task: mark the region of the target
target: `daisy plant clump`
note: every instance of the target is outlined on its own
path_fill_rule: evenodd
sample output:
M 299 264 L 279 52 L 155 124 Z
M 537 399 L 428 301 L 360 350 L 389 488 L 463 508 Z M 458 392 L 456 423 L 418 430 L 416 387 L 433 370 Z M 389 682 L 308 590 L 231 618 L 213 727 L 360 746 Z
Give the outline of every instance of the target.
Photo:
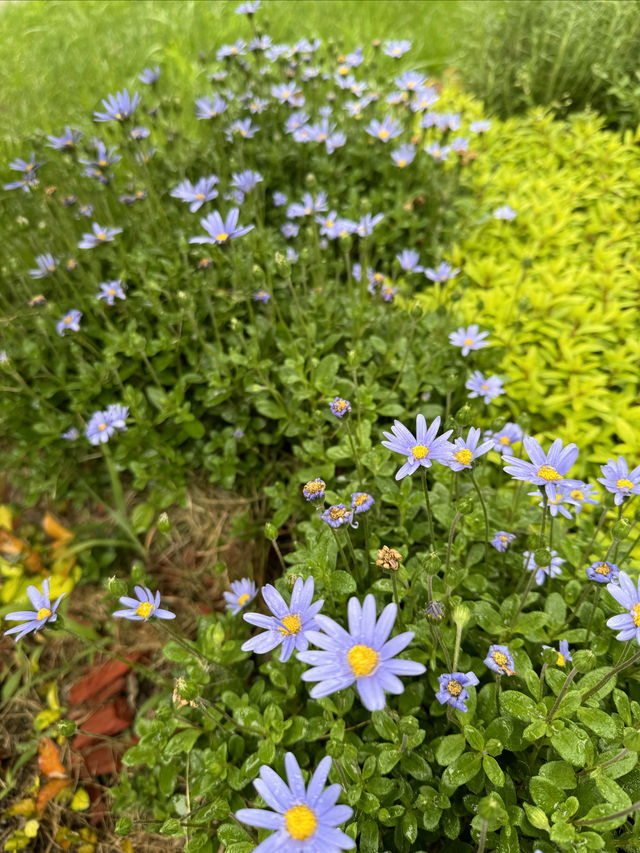
M 457 84 L 428 76 L 434 66 L 398 28 L 373 41 L 289 38 L 267 27 L 265 4 L 251 1 L 229 16 L 224 43 L 216 35 L 202 55 L 145 64 L 110 93 L 93 88 L 84 120 L 63 117 L 53 135 L 17 140 L 2 169 L 6 286 L 0 308 L 0 375 L 11 404 L 0 409 L 4 471 L 30 506 L 47 496 L 88 519 L 73 546 L 87 572 L 113 595 L 113 619 L 101 625 L 76 588 L 61 606 L 108 653 L 127 659 L 127 640 L 145 659 L 129 661 L 139 691 L 133 733 L 108 799 L 123 846 L 133 825 L 173 839 L 189 853 L 315 853 L 450 850 L 510 853 L 632 849 L 638 815 L 640 608 L 637 526 L 640 473 L 624 411 L 615 418 L 620 445 L 593 452 L 593 436 L 570 430 L 556 408 L 527 413 L 502 356 L 516 315 L 492 328 L 453 296 L 486 279 L 459 248 L 469 211 L 503 242 L 529 240 L 533 201 L 517 190 L 472 197 L 472 171 L 498 166 L 489 144 L 503 132 Z M 0 614 L 9 670 L 2 708 L 28 693 L 35 708 L 49 655 L 67 564 L 55 537 L 26 550 L 0 507 Z M 553 356 L 580 346 L 563 316 L 553 315 Z M 33 745 L 25 742 L 2 765 L 13 780 Z M 542 216 L 527 257 L 555 238 Z M 185 533 L 185 510 L 204 521 L 202 542 Z M 600 147 L 597 127 L 585 135 L 585 154 Z M 518 365 L 537 383 L 535 363 Z M 552 134 L 551 117 L 537 122 Z

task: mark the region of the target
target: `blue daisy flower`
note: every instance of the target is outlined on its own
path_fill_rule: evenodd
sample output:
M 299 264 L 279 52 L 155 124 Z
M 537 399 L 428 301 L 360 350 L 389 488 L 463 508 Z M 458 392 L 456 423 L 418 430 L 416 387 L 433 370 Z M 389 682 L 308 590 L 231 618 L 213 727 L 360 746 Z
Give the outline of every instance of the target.
M 226 609 L 231 611 L 232 615 L 237 615 L 242 609 L 256 597 L 258 590 L 253 580 L 246 578 L 231 582 L 231 592 L 224 592 L 223 596 L 226 602 Z
M 552 550 L 550 564 L 546 566 L 538 566 L 535 561 L 534 551 L 526 551 L 522 554 L 524 559 L 523 564 L 526 571 L 536 571 L 536 584 L 539 586 L 543 585 L 546 577 L 554 578 L 562 573 L 561 565 L 566 561 L 558 556 L 558 551 Z
M 503 462 L 507 463 L 504 468 L 505 472 L 509 474 L 515 479 L 524 481 L 539 486 L 544 486 L 548 500 L 554 500 L 556 496 L 556 484 L 560 481 L 573 488 L 577 488 L 582 481 L 564 478 L 566 474 L 576 461 L 579 451 L 578 447 L 572 442 L 563 448 L 563 442 L 558 438 L 553 442 L 547 455 L 545 454 L 539 442 L 527 435 L 523 440 L 523 445 L 531 461 L 530 462 L 507 455 L 503 455 Z
M 265 585 L 261 591 L 264 600 L 273 616 L 256 613 L 247 613 L 243 615 L 244 620 L 266 630 L 242 644 L 242 650 L 264 654 L 282 645 L 280 661 L 285 662 L 289 659 L 294 649 L 305 651 L 309 646 L 308 633 L 319 626 L 316 617 L 324 603 L 322 599 L 312 603 L 314 591 L 314 578 L 310 577 L 305 581 L 301 578 L 297 579 L 293 588 L 290 605 L 288 605 L 278 591 L 270 584 Z
M 569 644 L 567 640 L 560 640 L 559 645 L 559 649 L 557 653 L 557 659 L 556 664 L 557 666 L 564 667 L 567 661 L 571 662 L 573 659 L 569 649 Z M 553 647 L 547 645 L 543 645 L 543 649 L 552 649 Z
M 586 570 L 586 576 L 591 580 L 600 583 L 618 583 L 619 570 L 617 565 L 607 561 L 596 561 L 589 566 Z
M 390 431 L 383 433 L 387 440 L 381 442 L 383 446 L 407 457 L 407 461 L 396 473 L 396 480 L 402 479 L 409 474 L 413 474 L 421 466 L 429 468 L 434 460 L 445 465 L 450 446 L 447 440 L 453 430 L 449 430 L 436 438 L 441 419 L 438 415 L 428 429 L 423 414 L 418 414 L 416 421 L 416 437 L 397 419 Z
M 394 658 L 413 640 L 414 632 L 405 632 L 387 641 L 395 622 L 397 607 L 393 602 L 385 607 L 379 619 L 376 619 L 376 602 L 373 594 L 368 594 L 362 604 L 353 596 L 348 603 L 349 632 L 328 617 L 320 615 L 317 619 L 321 631 L 309 631 L 308 640 L 322 650 L 299 653 L 297 658 L 313 667 L 302 674 L 303 681 L 319 682 L 310 690 L 311 698 L 318 698 L 327 696 L 355 684 L 362 702 L 369 711 L 380 710 L 385 707 L 385 691 L 397 694 L 404 692 L 404 687 L 398 676 L 420 675 L 426 671 L 422 664 L 413 661 Z
M 485 454 L 492 448 L 493 444 L 491 440 L 483 442 L 479 447 L 478 442 L 482 431 L 478 428 L 470 427 L 466 441 L 463 437 L 456 438 L 453 445 L 449 444 L 449 451 L 446 463 L 453 471 L 460 471 L 467 468 L 472 469 L 471 462 Z
M 492 670 L 500 675 L 505 674 L 511 676 L 515 675 L 514 662 L 513 658 L 507 646 L 501 645 L 491 645 L 484 661 L 485 665 Z
M 466 357 L 470 351 L 479 349 L 488 346 L 489 342 L 484 340 L 490 332 L 479 332 L 479 328 L 477 324 L 472 324 L 467 328 L 461 327 L 455 332 L 450 333 L 449 340 L 452 345 L 461 347 L 461 351 L 462 356 Z M 438 269 L 442 268 L 441 264 Z
M 619 576 L 619 584 L 609 583 L 606 588 L 610 595 L 628 612 L 614 616 L 607 620 L 608 627 L 621 631 L 615 637 L 620 641 L 628 641 L 634 639 L 640 644 L 640 579 L 638 583 L 638 588 L 627 573 L 620 571 Z
M 597 479 L 610 493 L 614 494 L 614 502 L 617 506 L 621 505 L 626 498 L 633 494 L 640 494 L 640 466 L 638 466 L 630 472 L 625 457 L 619 456 L 617 462 L 612 459 L 608 460 L 607 464 L 601 466 L 603 477 Z
M 6 614 L 5 619 L 9 621 L 17 621 L 28 620 L 19 625 L 15 626 L 5 631 L 5 635 L 16 634 L 14 638 L 16 642 L 28 633 L 36 632 L 49 622 L 57 621 L 56 611 L 62 599 L 66 593 L 62 593 L 52 605 L 49 595 L 49 589 L 50 579 L 45 579 L 42 585 L 42 593 L 36 587 L 31 585 L 27 587 L 27 594 L 35 611 L 17 611 Z
M 114 95 L 110 94 L 107 99 L 103 99 L 102 103 L 105 108 L 104 112 L 94 111 L 94 121 L 102 122 L 113 121 L 123 121 L 129 118 L 135 111 L 141 100 L 139 93 L 135 92 L 132 98 L 127 91 L 126 87 L 122 92 L 118 92 Z
M 468 712 L 465 702 L 469 699 L 469 694 L 465 687 L 471 685 L 476 686 L 479 682 L 477 676 L 472 672 L 464 673 L 457 672 L 453 673 L 442 674 L 438 677 L 439 689 L 436 693 L 436 698 L 440 704 L 447 704 L 463 712 Z
M 515 534 L 504 531 L 497 531 L 494 535 L 493 539 L 491 543 L 496 550 L 502 553 L 506 551 L 511 541 L 516 538 Z
M 235 814 L 236 819 L 251 826 L 275 830 L 273 834 L 255 848 L 254 853 L 336 853 L 355 848 L 355 842 L 337 827 L 349 819 L 354 813 L 349 806 L 335 804 L 341 792 L 340 784 L 335 784 L 325 787 L 332 761 L 330 757 L 323 758 L 306 787 L 297 761 L 292 753 L 287 753 L 284 758 L 288 785 L 266 764 L 260 768 L 260 779 L 254 780 L 254 786 L 259 794 L 272 811 L 264 809 L 240 809 Z
M 485 431 L 484 439 L 491 439 L 494 445 L 494 450 L 500 452 L 504 455 L 513 456 L 512 444 L 522 441 L 523 435 L 523 431 L 516 423 L 508 422 L 499 432 Z
M 148 587 L 135 586 L 134 589 L 137 599 L 125 596 L 119 598 L 119 602 L 124 605 L 126 609 L 113 612 L 112 616 L 116 618 L 125 618 L 132 621 L 147 621 L 153 616 L 167 620 L 175 619 L 175 614 L 171 611 L 160 608 L 160 594 L 157 590 L 155 595 Z

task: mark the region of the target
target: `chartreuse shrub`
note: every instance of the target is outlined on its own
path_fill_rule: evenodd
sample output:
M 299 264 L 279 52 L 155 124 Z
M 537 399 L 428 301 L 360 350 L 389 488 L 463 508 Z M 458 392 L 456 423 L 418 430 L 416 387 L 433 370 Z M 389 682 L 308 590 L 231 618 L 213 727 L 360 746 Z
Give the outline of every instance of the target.
M 508 404 L 513 413 L 527 411 L 537 423 L 545 423 L 550 434 L 582 435 L 588 448 L 584 461 L 602 459 L 614 443 L 633 456 L 640 450 L 637 361 L 639 352 L 634 284 L 638 255 L 635 225 L 640 177 L 636 138 L 629 132 L 624 138 L 602 129 L 602 120 L 591 114 L 573 116 L 567 121 L 555 121 L 550 113 L 535 111 L 522 118 L 494 123 L 477 145 L 478 155 L 471 169 L 478 204 L 465 219 L 465 235 L 454 258 L 467 275 L 449 282 L 440 299 L 445 304 L 453 300 L 464 319 L 488 324 L 504 349 L 498 371 L 508 380 Z M 506 201 L 517 212 L 514 221 L 495 220 L 491 213 Z M 433 304 L 433 292 L 425 294 L 425 304 Z

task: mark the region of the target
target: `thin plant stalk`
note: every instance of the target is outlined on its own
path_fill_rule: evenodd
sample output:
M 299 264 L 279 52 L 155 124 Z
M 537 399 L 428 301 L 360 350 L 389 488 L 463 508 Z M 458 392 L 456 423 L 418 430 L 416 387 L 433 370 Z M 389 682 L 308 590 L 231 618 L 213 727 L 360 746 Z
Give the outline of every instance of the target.
M 485 562 L 488 562 L 488 547 L 489 525 L 487 509 L 482 493 L 477 483 L 473 469 L 470 471 L 472 483 L 480 501 L 483 512 L 485 524 L 485 531 L 484 550 Z
M 435 538 L 434 532 L 433 519 L 430 504 L 427 480 L 427 472 L 425 467 L 421 467 L 421 471 L 423 490 L 425 499 L 425 503 L 429 527 L 430 544 L 432 549 L 434 548 Z

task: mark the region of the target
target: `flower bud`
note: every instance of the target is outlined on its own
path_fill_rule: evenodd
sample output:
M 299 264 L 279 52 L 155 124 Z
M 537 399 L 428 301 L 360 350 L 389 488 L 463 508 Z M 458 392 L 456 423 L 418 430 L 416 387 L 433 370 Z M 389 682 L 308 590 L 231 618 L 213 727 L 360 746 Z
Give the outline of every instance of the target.
M 466 495 L 459 500 L 456 505 L 457 512 L 464 516 L 468 515 L 472 513 L 474 509 L 474 498 L 470 495 Z
M 534 552 L 534 558 L 536 566 L 540 568 L 550 565 L 552 557 L 550 549 L 545 547 L 546 548 L 537 548 Z
M 593 670 L 597 661 L 595 653 L 589 649 L 584 650 L 579 650 L 573 653 L 573 665 L 581 674 L 585 674 Z
M 612 535 L 615 540 L 622 541 L 628 536 L 631 526 L 631 524 L 628 519 L 623 518 L 616 522 L 615 522 L 612 528 Z
M 264 533 L 266 538 L 271 541 L 275 541 L 278 536 L 278 531 L 276 526 L 272 522 L 267 522 L 264 526 Z
M 160 515 L 157 522 L 157 527 L 160 532 L 166 534 L 170 532 L 172 528 L 171 522 L 167 513 L 163 511 Z
M 454 608 L 452 616 L 454 622 L 461 630 L 466 625 L 469 620 L 471 614 L 469 608 L 465 605 L 459 605 Z
M 499 417 L 494 419 L 490 426 L 490 429 L 495 432 L 501 431 L 507 423 L 507 419 L 504 417 Z
M 132 566 L 131 574 L 131 578 L 134 584 L 144 585 L 145 577 L 145 568 L 143 564 L 139 561 L 135 561 Z
M 471 408 L 468 403 L 459 409 L 455 416 L 455 419 L 458 424 L 462 426 L 467 426 L 470 424 L 472 417 L 472 412 Z
M 308 173 L 305 178 L 305 184 L 308 186 L 314 186 L 316 182 L 316 179 L 314 174 L 312 173 Z
M 59 721 L 57 726 L 59 735 L 67 738 L 72 736 L 76 733 L 77 729 L 77 725 L 73 720 L 64 719 Z
M 426 609 L 426 613 L 427 617 L 433 621 L 441 621 L 444 615 L 444 607 L 442 603 L 435 600 L 428 603 Z
M 113 576 L 108 579 L 107 587 L 110 594 L 116 597 L 126 596 L 128 591 L 128 586 L 125 581 L 114 576 Z
M 353 240 L 350 234 L 344 234 L 339 237 L 339 244 L 342 251 L 347 252 L 352 248 Z
M 425 557 L 422 564 L 425 571 L 427 575 L 433 575 L 437 574 L 441 566 L 441 562 L 436 552 L 433 551 Z
M 275 263 L 277 271 L 281 276 L 288 277 L 291 271 L 291 266 L 285 255 L 279 252 L 275 252 Z

